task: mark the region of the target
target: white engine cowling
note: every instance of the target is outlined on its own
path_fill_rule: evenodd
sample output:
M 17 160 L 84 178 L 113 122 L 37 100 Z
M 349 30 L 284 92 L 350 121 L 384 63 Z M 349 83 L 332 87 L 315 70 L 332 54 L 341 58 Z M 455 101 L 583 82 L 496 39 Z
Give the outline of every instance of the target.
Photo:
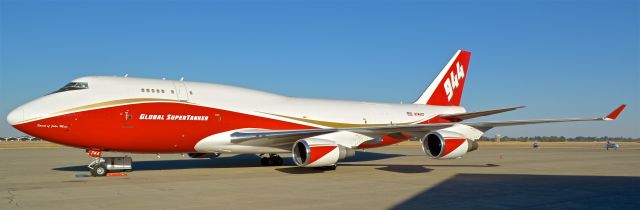
M 220 153 L 188 153 L 188 156 L 191 158 L 214 158 L 220 156 Z
M 315 167 L 330 166 L 336 164 L 338 161 L 355 155 L 355 150 L 342 146 L 338 145 L 333 141 L 322 139 L 317 139 L 312 138 L 308 139 L 302 139 L 295 142 L 292 149 L 293 160 L 296 165 L 303 167 Z
M 478 143 L 472 140 L 467 139 L 464 135 L 455 132 L 443 130 L 439 130 L 437 131 L 431 132 L 424 136 L 421 140 L 422 148 L 425 153 L 430 157 L 436 159 L 451 159 L 458 158 L 462 156 L 468 152 L 476 150 L 478 147 Z

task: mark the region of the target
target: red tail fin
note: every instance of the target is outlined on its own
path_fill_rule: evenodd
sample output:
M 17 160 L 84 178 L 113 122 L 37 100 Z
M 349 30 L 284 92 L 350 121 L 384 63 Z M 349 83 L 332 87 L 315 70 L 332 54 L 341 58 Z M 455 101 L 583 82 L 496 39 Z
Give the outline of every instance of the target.
M 458 50 L 454 56 L 420 97 L 414 104 L 422 104 L 446 106 L 459 106 L 461 101 L 462 94 L 467 74 L 467 72 L 471 54 L 469 51 Z

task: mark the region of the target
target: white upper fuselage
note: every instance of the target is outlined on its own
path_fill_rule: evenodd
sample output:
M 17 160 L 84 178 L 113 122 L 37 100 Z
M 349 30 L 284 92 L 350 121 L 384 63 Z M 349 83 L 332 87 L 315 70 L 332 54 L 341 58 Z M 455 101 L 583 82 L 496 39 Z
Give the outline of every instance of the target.
M 211 107 L 255 115 L 281 119 L 287 121 L 299 121 L 274 115 L 328 122 L 359 125 L 376 124 L 383 125 L 421 122 L 442 114 L 464 113 L 465 109 L 461 107 L 379 103 L 337 100 L 316 99 L 288 97 L 256 90 L 216 84 L 181 81 L 105 76 L 94 76 L 75 79 L 73 82 L 85 82 L 89 84 L 89 89 L 68 91 L 47 95 L 30 102 L 16 109 L 23 111 L 23 117 L 13 116 L 10 120 L 10 124 L 17 124 L 40 118 L 53 116 L 61 111 L 104 102 L 124 99 L 145 98 L 176 100 L 185 101 L 202 106 Z M 314 127 L 332 127 L 311 123 L 304 123 Z M 155 90 L 163 90 L 165 93 L 156 93 Z M 147 89 L 153 89 L 153 92 L 146 92 Z

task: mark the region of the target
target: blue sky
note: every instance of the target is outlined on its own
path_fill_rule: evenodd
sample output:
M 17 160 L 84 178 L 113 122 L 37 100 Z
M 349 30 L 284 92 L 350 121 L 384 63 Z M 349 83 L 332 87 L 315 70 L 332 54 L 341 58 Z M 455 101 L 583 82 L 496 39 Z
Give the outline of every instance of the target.
M 604 115 L 623 102 L 629 106 L 616 122 L 575 123 L 497 128 L 487 135 L 501 134 L 515 136 L 553 135 L 576 136 L 619 136 L 640 137 L 640 4 L 635 1 L 348 1 L 115 1 L 106 2 L 86 1 L 2 1 L 0 8 L 0 136 L 19 134 L 3 120 L 12 108 L 57 89 L 72 79 L 86 75 L 128 75 L 139 77 L 170 78 L 235 85 L 264 90 L 285 95 L 398 103 L 409 103 L 416 99 L 458 48 L 473 51 L 462 103 L 470 111 L 526 104 L 528 108 L 500 115 L 476 119 L 475 121 L 590 116 Z

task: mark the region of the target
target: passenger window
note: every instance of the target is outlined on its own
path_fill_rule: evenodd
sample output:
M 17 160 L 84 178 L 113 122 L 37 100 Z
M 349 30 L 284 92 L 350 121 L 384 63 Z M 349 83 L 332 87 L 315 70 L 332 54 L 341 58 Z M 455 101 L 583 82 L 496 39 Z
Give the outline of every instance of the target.
M 148 89 L 146 89 L 146 92 L 149 93 L 151 91 Z
M 141 92 L 145 92 L 144 87 L 143 89 L 142 87 Z
M 165 93 L 164 89 L 162 89 L 161 92 L 164 93 Z
M 191 91 L 189 91 L 190 95 L 193 95 L 193 92 Z
M 152 93 L 155 93 L 155 89 L 151 89 Z
M 174 94 L 174 90 L 171 90 L 171 94 Z

